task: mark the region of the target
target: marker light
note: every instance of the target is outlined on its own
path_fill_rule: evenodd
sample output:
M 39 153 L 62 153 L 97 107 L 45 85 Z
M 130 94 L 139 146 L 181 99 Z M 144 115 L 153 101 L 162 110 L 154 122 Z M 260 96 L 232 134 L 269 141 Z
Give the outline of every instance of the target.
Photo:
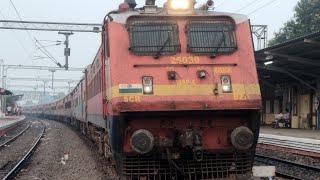
M 153 77 L 149 76 L 143 76 L 142 79 L 143 89 L 143 93 L 146 94 L 153 94 Z
M 173 10 L 188 10 L 193 8 L 193 1 L 191 0 L 169 0 L 169 4 L 168 8 L 169 8 Z
M 226 92 L 230 91 L 230 86 L 224 85 L 223 84 L 222 88 L 224 92 Z
M 150 6 L 154 6 L 155 4 L 155 0 L 146 0 L 146 5 Z
M 221 75 L 222 90 L 224 93 L 228 93 L 232 92 L 231 85 L 231 79 L 229 75 L 223 75 L 222 77 Z
M 268 61 L 264 63 L 264 65 L 268 65 L 273 64 L 273 61 Z

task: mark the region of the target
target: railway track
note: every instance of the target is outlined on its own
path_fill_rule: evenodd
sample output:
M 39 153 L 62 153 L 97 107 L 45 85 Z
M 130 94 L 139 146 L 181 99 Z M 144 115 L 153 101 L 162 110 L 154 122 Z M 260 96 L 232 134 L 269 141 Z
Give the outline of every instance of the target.
M 45 132 L 45 127 L 43 123 L 41 121 L 40 133 L 35 133 L 38 135 L 35 137 L 33 137 L 35 140 L 32 144 L 31 148 L 25 148 L 25 151 L 22 152 L 28 152 L 21 156 L 23 156 L 23 157 L 17 160 L 18 159 L 13 159 L 7 160 L 7 162 L 3 164 L 2 165 L 0 168 L 0 178 L 2 178 L 2 180 L 13 179 L 17 174 L 23 167 L 30 158 L 37 147 L 41 141 L 41 139 L 43 136 Z M 15 139 L 16 139 L 24 133 L 24 132 L 21 132 L 21 133 L 13 138 L 8 142 L 6 144 L 13 141 Z M 28 129 L 26 127 L 25 131 Z M 29 125 L 28 128 L 30 128 Z
M 315 180 L 319 177 L 316 173 L 320 172 L 320 167 L 316 167 L 302 164 L 285 160 L 277 158 L 265 156 L 260 154 L 256 154 L 255 157 L 255 161 L 270 165 L 274 165 L 277 167 L 276 174 L 278 176 L 284 178 L 299 180 L 309 179 L 313 179 L 313 175 Z M 300 171 L 296 170 L 300 168 Z
M 15 140 L 19 137 L 27 130 L 28 130 L 31 125 L 31 123 L 29 123 L 28 126 L 19 133 L 13 137 L 5 141 L 4 143 L 0 144 L 0 149 L 4 147 Z

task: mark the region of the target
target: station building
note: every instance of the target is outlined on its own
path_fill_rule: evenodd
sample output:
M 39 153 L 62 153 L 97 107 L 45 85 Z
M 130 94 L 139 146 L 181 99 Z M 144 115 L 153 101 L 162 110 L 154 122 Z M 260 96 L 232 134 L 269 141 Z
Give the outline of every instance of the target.
M 287 108 L 289 110 L 291 119 L 291 128 L 314 129 L 320 129 L 320 114 L 319 109 L 320 87 L 320 32 L 318 32 L 264 49 L 255 52 L 257 68 L 259 75 L 263 104 L 261 123 L 264 124 L 270 124 L 275 121 L 275 114 L 282 112 L 283 114 Z

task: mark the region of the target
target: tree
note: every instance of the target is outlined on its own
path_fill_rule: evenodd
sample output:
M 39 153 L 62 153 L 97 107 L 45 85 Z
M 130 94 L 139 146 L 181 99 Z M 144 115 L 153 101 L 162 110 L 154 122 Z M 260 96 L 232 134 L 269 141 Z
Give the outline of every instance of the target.
M 300 0 L 296 6 L 294 10 L 295 11 L 294 16 L 292 19 L 285 23 L 283 28 L 282 28 L 277 32 L 275 33 L 275 37 L 271 40 L 269 42 L 269 46 L 285 42 L 286 41 L 306 35 L 314 32 L 319 31 L 320 17 L 320 0 Z

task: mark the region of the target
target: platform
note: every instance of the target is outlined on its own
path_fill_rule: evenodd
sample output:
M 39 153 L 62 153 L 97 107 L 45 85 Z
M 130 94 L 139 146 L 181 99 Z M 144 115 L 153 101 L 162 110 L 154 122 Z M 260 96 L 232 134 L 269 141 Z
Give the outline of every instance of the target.
M 269 145 L 278 147 L 287 148 L 287 150 L 296 150 L 301 151 L 298 153 L 304 154 L 309 151 L 308 155 L 309 154 L 316 156 L 320 156 L 320 132 L 319 130 L 315 130 L 293 129 L 274 129 L 270 127 L 261 127 L 260 133 L 259 136 L 258 147 L 260 146 L 261 147 L 265 145 Z
M 14 128 L 21 122 L 25 119 L 25 116 L 3 116 L 5 117 L 0 117 L 0 137 L 7 131 Z
M 297 129 L 290 129 L 280 128 L 278 129 L 272 128 L 269 126 L 261 126 L 260 129 L 260 133 L 267 134 L 277 135 L 284 136 L 294 137 L 299 138 L 303 138 L 320 140 L 320 130 L 315 130 Z

